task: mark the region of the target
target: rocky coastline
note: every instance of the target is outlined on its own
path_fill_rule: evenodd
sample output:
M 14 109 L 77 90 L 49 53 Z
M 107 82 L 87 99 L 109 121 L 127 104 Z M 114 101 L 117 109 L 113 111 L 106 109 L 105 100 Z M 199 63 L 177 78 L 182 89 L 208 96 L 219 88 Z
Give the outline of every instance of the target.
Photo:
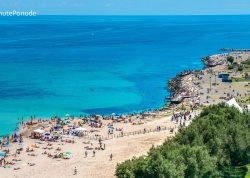
M 173 78 L 168 81 L 168 86 L 170 93 L 170 105 L 173 104 L 180 104 L 184 102 L 182 101 L 188 102 L 194 107 L 201 104 L 200 101 L 200 97 L 198 91 L 202 89 L 202 86 L 200 80 L 205 73 L 211 73 L 216 66 L 222 66 L 226 64 L 227 63 L 226 58 L 226 56 L 230 55 L 230 53 L 225 53 L 223 54 L 219 54 L 208 56 L 202 58 L 202 61 L 204 65 L 204 68 L 200 70 L 192 70 L 184 71 L 178 74 Z
M 233 89 L 229 92 L 223 92 L 223 90 L 231 90 L 231 83 L 225 83 L 219 78 L 219 74 L 225 73 L 231 77 L 229 78 L 236 78 L 245 75 L 240 71 L 235 69 L 229 70 L 228 67 L 230 64 L 227 60 L 227 56 L 233 56 L 235 60 L 233 65 L 241 66 L 243 61 L 245 61 L 250 58 L 250 52 L 246 51 L 238 51 L 234 52 L 218 54 L 213 55 L 202 58 L 202 61 L 204 65 L 204 68 L 200 70 L 191 70 L 182 72 L 178 74 L 173 78 L 168 81 L 168 88 L 170 92 L 170 105 L 180 105 L 187 104 L 192 107 L 201 106 L 205 104 L 217 103 L 223 101 L 227 101 L 224 99 L 229 99 L 230 97 L 234 97 L 241 96 L 241 93 L 248 94 L 243 92 L 247 89 L 241 87 L 240 91 L 236 94 Z M 216 95 L 221 95 L 217 98 L 209 101 L 209 99 Z

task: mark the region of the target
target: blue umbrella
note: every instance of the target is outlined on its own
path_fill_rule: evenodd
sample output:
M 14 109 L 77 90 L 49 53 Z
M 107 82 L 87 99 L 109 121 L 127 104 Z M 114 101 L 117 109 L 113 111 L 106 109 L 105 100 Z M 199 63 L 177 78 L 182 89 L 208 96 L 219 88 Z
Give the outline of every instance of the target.
M 47 136 L 50 136 L 50 133 L 46 133 L 43 135 Z
M 98 123 L 98 121 L 96 120 L 90 120 L 90 122 Z
M 109 129 L 115 129 L 115 127 L 113 126 L 108 126 Z
M 0 152 L 0 157 L 3 157 L 7 154 L 5 152 Z

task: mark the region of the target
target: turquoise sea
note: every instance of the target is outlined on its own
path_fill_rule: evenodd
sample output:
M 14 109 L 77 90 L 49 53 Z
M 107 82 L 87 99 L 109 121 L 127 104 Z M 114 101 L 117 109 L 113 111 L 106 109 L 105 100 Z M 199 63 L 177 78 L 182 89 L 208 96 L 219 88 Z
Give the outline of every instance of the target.
M 164 98 L 169 95 L 166 89 L 167 80 L 183 70 L 190 69 L 199 69 L 203 67 L 200 59 L 204 56 L 220 52 L 219 49 L 224 47 L 235 48 L 250 48 L 250 16 L 38 16 L 34 17 L 0 17 L 0 136 L 14 131 L 19 118 L 29 119 L 31 114 L 37 117 L 50 117 L 54 115 L 63 116 L 67 113 L 73 115 L 96 113 L 104 114 L 136 112 L 164 106 Z

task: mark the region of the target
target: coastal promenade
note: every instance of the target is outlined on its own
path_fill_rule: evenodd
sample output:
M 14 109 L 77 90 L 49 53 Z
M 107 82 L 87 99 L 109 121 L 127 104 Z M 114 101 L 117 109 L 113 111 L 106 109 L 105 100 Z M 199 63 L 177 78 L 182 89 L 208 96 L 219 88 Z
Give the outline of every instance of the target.
M 152 145 L 156 146 L 161 144 L 167 139 L 175 135 L 180 127 L 188 126 L 203 107 L 221 102 L 227 102 L 230 98 L 235 98 L 242 108 L 246 109 L 250 103 L 250 81 L 248 77 L 249 68 L 245 61 L 250 58 L 250 52 L 235 52 L 215 55 L 204 58 L 205 68 L 199 71 L 185 71 L 168 82 L 172 93 L 170 106 L 165 107 L 148 113 L 119 116 L 109 116 L 105 117 L 98 115 L 92 116 L 89 118 L 82 117 L 76 118 L 69 116 L 62 118 L 57 117 L 46 120 L 35 119 L 20 125 L 21 137 L 18 135 L 4 139 L 0 152 L 7 152 L 1 163 L 0 171 L 4 177 L 23 177 L 32 178 L 59 177 L 63 178 L 70 177 L 105 177 L 109 178 L 114 176 L 116 165 L 128 159 L 146 154 Z M 228 81 L 218 77 L 222 74 L 227 74 L 231 82 L 226 82 Z M 228 63 L 228 56 L 234 57 L 234 64 Z M 7 139 L 10 143 L 5 145 Z M 83 132 L 76 132 L 77 129 Z M 229 66 L 234 66 L 230 70 Z M 41 132 L 37 135 L 36 131 Z M 243 67 L 242 71 L 239 67 Z

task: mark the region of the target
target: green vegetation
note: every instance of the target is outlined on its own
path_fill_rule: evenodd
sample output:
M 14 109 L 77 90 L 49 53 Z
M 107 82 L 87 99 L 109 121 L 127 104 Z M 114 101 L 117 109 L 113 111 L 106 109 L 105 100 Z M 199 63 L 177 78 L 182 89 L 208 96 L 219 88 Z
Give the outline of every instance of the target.
M 234 82 L 249 82 L 250 80 L 250 79 L 238 77 L 231 77 L 233 83 Z
M 241 65 L 239 66 L 238 67 L 238 71 L 243 71 L 244 67 Z
M 250 65 L 250 58 L 242 62 L 242 64 Z
M 250 72 L 250 65 L 248 66 L 249 65 L 244 65 L 244 72 Z
M 237 178 L 244 178 L 247 173 L 248 170 L 246 166 L 242 166 L 238 167 L 233 167 L 226 169 L 225 168 L 224 177 Z
M 234 57 L 232 56 L 228 56 L 227 59 L 227 61 L 231 63 L 231 65 L 232 65 L 234 61 Z
M 233 67 L 235 66 L 231 65 L 229 67 L 228 65 L 228 70 L 231 70 L 235 68 Z
M 236 98 L 240 100 L 239 101 L 238 103 L 241 107 L 242 106 L 250 104 L 250 97 L 248 96 L 241 96 L 243 97 L 238 97 Z
M 246 165 L 247 170 L 247 174 L 246 174 L 245 178 L 250 178 L 250 164 Z
M 179 133 L 174 137 L 166 142 L 161 146 L 151 148 L 147 156 L 143 156 L 129 160 L 117 165 L 116 172 L 116 176 L 119 178 L 171 178 L 179 177 L 194 178 L 221 177 L 244 177 L 247 173 L 246 164 L 250 163 L 250 116 L 246 113 L 240 113 L 237 109 L 229 107 L 222 103 L 217 105 L 213 105 L 205 108 L 197 118 L 187 128 L 181 128 Z

